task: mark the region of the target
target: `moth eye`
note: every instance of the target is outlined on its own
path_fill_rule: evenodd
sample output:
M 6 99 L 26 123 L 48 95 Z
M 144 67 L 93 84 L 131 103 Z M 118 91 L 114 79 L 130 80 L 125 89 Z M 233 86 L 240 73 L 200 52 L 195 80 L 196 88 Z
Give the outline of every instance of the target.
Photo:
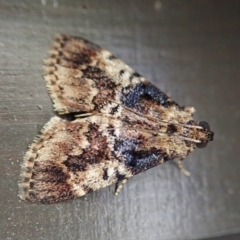
M 200 142 L 202 143 L 198 143 L 196 144 L 197 148 L 205 148 L 207 146 L 208 142 Z
M 201 121 L 200 123 L 199 121 L 199 126 L 200 126 L 205 129 L 210 130 L 210 126 L 207 122 L 203 121 Z

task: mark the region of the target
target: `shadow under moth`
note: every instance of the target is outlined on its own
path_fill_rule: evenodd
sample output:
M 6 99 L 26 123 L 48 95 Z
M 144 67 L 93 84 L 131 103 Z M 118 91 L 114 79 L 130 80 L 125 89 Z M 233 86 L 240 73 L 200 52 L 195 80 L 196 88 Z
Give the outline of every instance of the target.
M 40 134 L 29 148 L 23 160 L 20 188 L 20 198 L 27 201 L 46 203 L 53 203 L 82 196 L 88 193 L 115 183 L 118 183 L 117 193 L 127 179 L 148 169 L 176 158 L 180 159 L 179 164 L 180 169 L 186 174 L 188 174 L 180 162 L 197 147 L 205 147 L 209 141 L 213 140 L 213 133 L 207 123 L 193 120 L 194 107 L 181 107 L 169 97 L 111 53 L 92 43 L 82 38 L 61 35 L 56 37 L 48 59 L 44 63 L 44 76 L 51 99 L 57 116 L 51 118 L 49 122 L 45 124 Z

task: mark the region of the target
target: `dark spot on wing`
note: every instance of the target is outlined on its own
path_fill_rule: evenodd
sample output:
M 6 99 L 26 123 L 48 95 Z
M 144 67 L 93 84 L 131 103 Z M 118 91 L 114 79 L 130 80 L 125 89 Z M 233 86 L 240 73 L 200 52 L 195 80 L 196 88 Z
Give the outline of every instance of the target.
M 71 187 L 67 182 L 70 176 L 67 172 L 63 172 L 65 171 L 60 167 L 53 165 L 45 166 L 40 164 L 36 169 L 34 168 L 33 176 L 35 181 L 30 183 L 29 196 L 31 200 L 31 201 L 45 203 L 50 203 L 57 202 L 69 199 L 74 197 L 74 195 L 71 189 Z
M 31 190 L 34 186 L 34 182 L 30 182 L 30 188 Z
M 94 191 L 93 190 L 93 189 L 86 185 L 84 185 L 82 186 L 83 190 L 87 193 L 86 194 Z
M 103 170 L 103 180 L 108 180 L 109 176 L 108 175 L 108 170 L 109 169 L 105 168 Z
M 125 72 L 125 70 L 120 70 L 119 75 L 122 76 Z
M 140 78 L 138 77 L 142 77 L 141 76 L 139 73 L 135 72 L 130 76 L 130 80 L 131 80 L 135 77 Z
M 80 65 L 89 65 L 92 61 L 92 59 L 96 56 L 96 52 L 90 49 L 80 49 L 82 50 L 78 53 L 65 51 L 59 52 L 57 60 L 57 64 L 58 64 L 65 67 L 72 68 L 74 69 L 79 68 Z
M 97 67 L 87 66 L 86 69 L 82 70 L 84 79 L 85 78 L 88 78 L 94 80 L 96 83 L 97 88 L 100 90 L 110 90 L 112 91 L 116 89 L 116 84 L 112 79 L 107 76 L 105 72 L 98 68 Z
M 137 147 L 140 142 L 141 141 L 137 139 L 133 139 L 123 138 L 124 139 L 119 139 L 115 141 L 114 150 L 124 157 L 124 162 L 127 168 L 131 169 L 132 173 L 135 174 L 139 173 L 155 166 L 160 164 L 162 159 L 165 161 L 167 161 L 171 159 L 167 154 L 160 149 L 154 148 L 152 148 L 148 150 L 140 150 L 142 151 L 137 150 Z
M 93 165 L 99 163 L 103 161 L 107 161 L 109 158 L 108 153 L 109 155 L 109 149 L 107 139 L 107 137 L 102 134 L 99 130 L 99 126 L 95 123 L 91 123 L 90 125 L 89 123 L 88 132 L 84 134 L 86 136 L 89 143 L 90 147 L 84 149 L 82 154 L 78 156 L 68 156 L 67 160 L 62 163 L 69 169 L 67 170 L 75 172 L 78 171 L 85 171 L 88 166 L 89 165 Z
M 123 89 L 122 92 L 121 100 L 124 105 L 130 108 L 134 108 L 140 111 L 144 111 L 144 107 L 141 104 L 141 100 L 144 99 L 151 100 L 157 104 L 161 105 L 166 108 L 172 105 L 178 106 L 175 102 L 171 101 L 171 100 L 166 94 L 161 91 L 156 87 L 150 83 L 144 83 L 140 82 L 142 83 L 138 83 L 135 87 L 129 86 Z
M 69 177 L 70 177 L 68 173 L 63 171 L 63 169 L 62 168 L 57 166 L 52 163 L 54 165 L 50 165 L 46 166 L 42 164 L 40 164 L 36 162 L 33 169 L 32 178 L 38 180 L 40 177 L 41 181 L 47 182 L 51 182 L 62 183 L 66 182 Z
M 158 165 L 163 157 L 162 152 L 161 150 L 155 149 L 154 148 L 149 150 L 143 151 L 144 150 L 140 151 L 130 152 L 126 153 L 126 163 L 125 161 L 126 166 L 131 168 L 133 174 L 136 174 L 141 172 Z M 164 160 L 166 161 L 169 159 L 167 158 Z
M 103 77 L 96 82 L 96 85 L 99 90 L 105 91 L 106 94 L 113 94 L 111 95 L 115 94 L 116 83 L 106 76 L 107 77 Z M 112 99 L 111 97 L 110 99 Z M 106 99 L 107 101 L 107 98 Z
M 113 125 L 109 124 L 108 128 L 108 132 L 111 136 L 115 136 L 116 137 L 115 133 L 115 129 Z
M 68 173 L 65 173 L 61 167 L 54 166 L 50 166 L 45 169 L 45 173 L 49 176 L 46 179 L 46 181 L 50 182 L 65 183 L 69 177 L 70 177 Z
M 92 61 L 91 58 L 91 56 L 92 58 L 95 54 L 91 51 L 86 50 L 82 52 L 77 54 L 73 54 L 72 52 L 71 57 L 72 58 L 65 59 L 72 62 L 75 64 L 82 65 L 88 64 Z
M 83 158 L 84 154 L 83 154 L 79 156 L 69 156 L 66 161 L 63 162 L 63 164 L 69 169 L 67 170 L 75 172 L 78 171 L 85 171 L 87 167 L 87 161 L 84 159 Z
M 94 80 L 98 80 L 103 78 L 107 78 L 106 77 L 105 72 L 100 69 L 96 67 L 91 66 L 87 66 L 85 70 L 84 68 L 82 71 L 83 73 L 83 77 L 88 78 Z
M 114 147 L 114 151 L 119 152 L 121 154 L 125 154 L 126 152 L 133 151 L 135 150 L 139 142 L 139 140 L 132 138 L 126 139 L 128 138 L 118 138 L 120 139 L 116 139 L 115 142 Z
M 118 58 L 114 55 L 111 55 L 107 58 L 110 60 L 114 60 Z
M 174 124 L 169 124 L 167 127 L 167 134 L 171 135 L 175 133 L 175 131 L 176 133 L 178 129 L 177 128 Z
M 95 105 L 94 108 L 97 111 L 101 110 L 105 105 L 108 105 L 111 100 L 115 99 L 116 91 L 116 84 L 111 78 L 107 76 L 105 72 L 98 68 L 89 66 L 86 69 L 82 70 L 84 79 L 85 78 L 87 78 L 91 79 L 95 81 L 96 87 L 98 90 L 98 94 L 95 95 L 92 101 L 93 104 Z
M 113 115 L 117 112 L 118 112 L 119 106 L 118 104 L 117 106 L 116 106 L 112 108 L 110 113 Z

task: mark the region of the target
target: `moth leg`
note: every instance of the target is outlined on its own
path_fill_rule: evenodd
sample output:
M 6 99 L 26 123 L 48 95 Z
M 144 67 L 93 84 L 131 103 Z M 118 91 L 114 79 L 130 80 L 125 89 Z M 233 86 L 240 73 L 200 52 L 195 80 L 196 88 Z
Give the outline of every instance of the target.
M 116 197 L 120 191 L 123 187 L 123 186 L 127 181 L 127 179 L 123 179 L 123 180 L 118 182 L 116 186 L 115 195 Z
M 179 169 L 184 175 L 189 176 L 191 175 L 189 171 L 188 171 L 184 168 L 183 163 L 184 158 L 181 158 L 183 159 L 179 159 L 177 162 L 177 165 Z

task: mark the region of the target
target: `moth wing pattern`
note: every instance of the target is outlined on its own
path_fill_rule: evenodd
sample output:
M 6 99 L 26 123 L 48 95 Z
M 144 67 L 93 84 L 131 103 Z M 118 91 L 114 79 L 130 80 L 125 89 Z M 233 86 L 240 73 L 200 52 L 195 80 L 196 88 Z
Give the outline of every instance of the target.
M 61 115 L 71 113 L 89 113 L 94 114 L 101 113 L 105 115 L 112 116 L 134 122 L 136 121 L 136 113 L 138 113 L 138 117 L 143 116 L 140 121 L 147 121 L 146 117 L 153 118 L 157 121 L 162 119 L 166 122 L 170 122 L 177 123 L 176 118 L 181 118 L 192 119 L 192 114 L 195 108 L 188 108 L 188 111 L 179 111 L 179 106 L 172 99 L 119 59 L 108 51 L 103 49 L 97 45 L 82 38 L 62 35 L 58 35 L 53 44 L 53 48 L 50 52 L 50 57 L 45 61 L 44 70 L 44 75 L 50 95 L 52 99 L 54 108 L 57 113 Z M 168 114 L 170 109 L 173 114 Z
M 44 76 L 54 109 L 59 116 L 53 117 L 43 128 L 40 135 L 36 138 L 25 155 L 22 170 L 20 186 L 20 199 L 44 203 L 53 203 L 81 196 L 114 183 L 124 181 L 134 175 L 175 158 L 184 158 L 196 148 L 196 144 L 205 143 L 213 139 L 213 134 L 208 127 L 193 120 L 193 108 L 181 107 L 164 93 L 124 63 L 109 52 L 94 44 L 82 38 L 60 35 L 55 38 L 49 58 L 44 63 Z M 75 115 L 72 119 L 64 120 L 67 115 Z
M 43 128 L 40 136 L 33 143 L 24 158 L 21 190 L 20 195 L 22 199 L 35 202 L 48 203 L 52 203 L 82 196 L 88 193 L 128 178 L 132 176 L 141 168 L 145 168 L 144 164 L 140 162 L 140 168 L 137 165 L 136 159 L 131 157 L 132 151 L 134 155 L 142 151 L 141 145 L 131 144 L 132 139 L 136 139 L 140 137 L 141 133 L 134 130 L 125 129 L 120 120 L 107 118 L 100 116 L 90 116 L 87 120 L 82 118 L 71 121 L 64 120 L 58 117 L 53 117 Z M 124 151 L 130 150 L 127 154 L 123 153 L 121 142 L 126 139 L 130 140 L 125 143 L 126 146 Z M 156 164 L 160 164 L 163 159 L 155 159 Z M 126 131 L 118 131 L 123 128 Z
M 123 62 L 108 51 L 103 49 L 97 45 L 82 38 L 62 35 L 58 35 L 55 39 L 52 50 L 50 51 L 49 58 L 45 60 L 44 69 L 44 77 L 47 83 L 47 87 L 53 102 L 54 109 L 59 114 L 65 114 L 70 113 L 98 111 L 106 101 L 113 100 L 118 101 L 119 99 L 116 93 L 131 84 L 135 84 L 141 82 L 145 82 L 146 80 Z M 98 95 L 102 99 L 96 99 Z

